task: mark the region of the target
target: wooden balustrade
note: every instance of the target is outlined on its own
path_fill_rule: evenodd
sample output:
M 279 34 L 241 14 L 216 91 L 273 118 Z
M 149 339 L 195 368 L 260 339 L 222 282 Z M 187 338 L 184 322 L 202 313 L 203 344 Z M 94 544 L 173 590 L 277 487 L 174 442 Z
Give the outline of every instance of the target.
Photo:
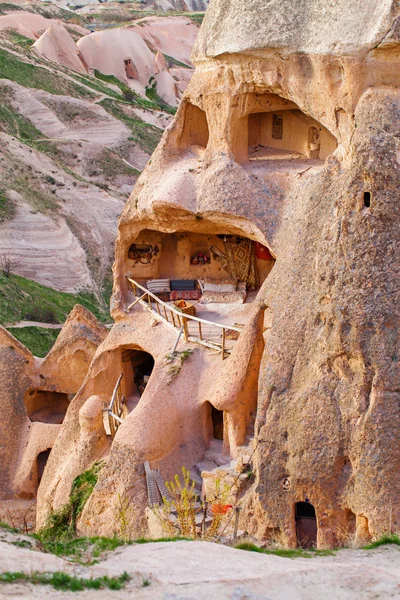
M 107 408 L 103 409 L 103 412 L 107 412 L 108 416 L 108 420 L 109 424 L 111 437 L 114 438 L 118 428 L 122 422 L 122 418 L 124 403 L 124 397 L 122 393 L 121 381 L 123 377 L 123 373 L 121 373 L 114 388 L 110 403 L 110 404 Z
M 241 332 L 241 328 L 230 325 L 225 325 L 206 320 L 195 316 L 183 313 L 173 306 L 164 302 L 151 292 L 134 280 L 129 277 L 126 278 L 131 285 L 135 300 L 127 307 L 129 311 L 138 303 L 151 312 L 153 316 L 178 333 L 178 337 L 173 350 L 174 352 L 183 332 L 185 341 L 199 344 L 220 351 L 223 359 L 230 353 L 230 349 L 226 347 L 226 330 Z M 217 331 L 216 336 L 222 336 L 222 341 L 218 342 L 207 337 L 207 328 Z M 189 329 L 189 323 L 194 324 L 195 336 Z

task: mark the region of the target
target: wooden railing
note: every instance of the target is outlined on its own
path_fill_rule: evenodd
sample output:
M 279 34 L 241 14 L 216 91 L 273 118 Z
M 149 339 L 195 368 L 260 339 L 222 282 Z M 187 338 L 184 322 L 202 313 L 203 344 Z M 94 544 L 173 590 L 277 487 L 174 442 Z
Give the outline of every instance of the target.
M 121 385 L 121 381 L 123 377 L 123 373 L 121 373 L 114 388 L 110 404 L 107 408 L 103 409 L 103 412 L 107 412 L 110 430 L 111 437 L 114 438 L 118 428 L 122 422 L 122 418 L 124 402 L 124 397 L 122 393 Z
M 133 306 L 139 303 L 149 311 L 157 319 L 178 333 L 177 338 L 172 351 L 174 353 L 183 333 L 185 341 L 199 344 L 213 349 L 222 353 L 222 360 L 232 350 L 226 346 L 226 337 L 227 331 L 232 331 L 241 332 L 241 328 L 234 326 L 217 323 L 213 322 L 183 313 L 173 306 L 164 302 L 151 292 L 131 278 L 126 278 L 130 282 L 135 299 L 127 308 L 131 310 Z M 207 334 L 205 330 L 209 330 L 217 332 L 212 336 Z M 210 339 L 212 337 L 221 337 L 221 342 Z

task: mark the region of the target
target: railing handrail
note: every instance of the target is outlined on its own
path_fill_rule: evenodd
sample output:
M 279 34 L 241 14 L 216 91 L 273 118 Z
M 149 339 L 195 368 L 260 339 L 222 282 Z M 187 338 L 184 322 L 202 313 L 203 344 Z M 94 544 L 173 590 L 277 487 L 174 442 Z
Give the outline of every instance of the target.
M 223 329 L 236 331 L 240 333 L 242 332 L 242 329 L 231 325 L 226 325 L 203 319 L 182 312 L 170 305 L 161 300 L 151 292 L 141 285 L 134 280 L 127 276 L 128 281 L 129 281 L 139 288 L 148 295 L 154 299 L 154 301 L 162 305 L 172 312 L 173 312 L 179 317 L 183 317 L 186 319 L 209 325 L 214 325 Z
M 121 373 L 114 388 L 110 404 L 107 410 L 112 410 L 117 396 L 119 386 L 121 381 L 123 377 L 123 373 Z

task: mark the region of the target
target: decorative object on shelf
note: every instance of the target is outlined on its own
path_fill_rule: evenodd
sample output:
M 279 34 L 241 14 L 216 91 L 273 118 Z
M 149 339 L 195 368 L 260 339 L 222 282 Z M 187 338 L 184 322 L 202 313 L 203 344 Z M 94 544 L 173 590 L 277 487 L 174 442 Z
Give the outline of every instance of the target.
M 134 262 L 142 264 L 150 264 L 154 258 L 159 254 L 159 248 L 157 245 L 143 244 L 131 244 L 128 251 L 128 258 L 133 260 Z
M 196 255 L 192 256 L 191 260 L 191 264 L 195 265 L 202 264 L 206 264 L 210 262 L 210 257 L 207 255 L 201 252 L 198 252 Z

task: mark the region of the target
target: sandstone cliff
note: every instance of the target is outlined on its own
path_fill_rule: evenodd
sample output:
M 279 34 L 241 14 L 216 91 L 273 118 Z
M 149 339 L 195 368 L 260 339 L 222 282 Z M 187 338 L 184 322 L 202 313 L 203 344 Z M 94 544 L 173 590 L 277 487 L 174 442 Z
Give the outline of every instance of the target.
M 239 3 L 214 0 L 209 8 L 194 51 L 196 70 L 173 122 L 136 185 L 120 219 L 114 268 L 113 315 L 117 322 L 103 347 L 98 350 L 86 386 L 75 398 L 53 452 L 39 492 L 40 519 L 43 523 L 49 506 L 60 507 L 61 497 L 55 489 L 68 490 L 72 477 L 71 470 L 59 480 L 63 451 L 75 445 L 79 411 L 94 393 L 99 394 L 104 374 L 119 375 L 121 352 L 131 347 L 154 355 L 156 365 L 144 397 L 125 420 L 110 448 L 110 457 L 85 511 L 85 530 L 110 534 L 116 526 L 113 510 L 119 495 L 131 497 L 135 513 L 132 535 L 142 533 L 146 500 L 143 461 L 147 459 L 166 473 L 200 459 L 210 441 L 209 403 L 224 412 L 224 450 L 238 457 L 257 397 L 257 419 L 251 436 L 253 481 L 237 495 L 242 507 L 242 527 L 261 540 L 275 540 L 292 547 L 298 543 L 298 522 L 303 505 L 311 506 L 320 547 L 346 544 L 350 536 L 359 542 L 400 526 L 400 452 L 396 442 L 400 429 L 398 349 L 399 301 L 398 154 L 399 74 L 398 6 L 396 2 L 334 3 L 322 0 L 305 4 L 292 1 Z M 223 370 L 202 350 L 182 370 L 171 397 L 161 359 L 171 335 L 152 331 L 150 317 L 141 311 L 130 314 L 127 306 L 133 300 L 125 276 L 139 271 L 128 258 L 132 242 L 149 240 L 151 235 L 159 235 L 166 253 L 165 265 L 176 263 L 179 236 L 238 235 L 267 245 L 276 261 L 258 293 L 251 316 Z M 255 348 L 253 371 L 238 367 L 237 356 L 250 361 L 250 348 Z M 247 389 L 239 374 L 248 374 L 252 389 Z M 88 465 L 93 457 L 81 451 L 82 464 Z M 182 384 L 189 385 L 186 404 L 182 397 Z

